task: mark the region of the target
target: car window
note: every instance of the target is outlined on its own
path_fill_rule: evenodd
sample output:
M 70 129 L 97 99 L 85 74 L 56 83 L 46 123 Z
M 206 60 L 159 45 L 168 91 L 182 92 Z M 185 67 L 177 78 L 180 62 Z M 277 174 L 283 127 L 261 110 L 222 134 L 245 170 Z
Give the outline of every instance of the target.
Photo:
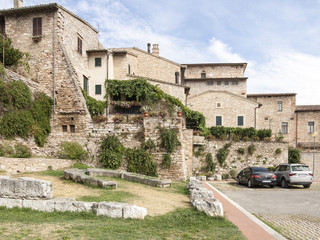
M 280 167 L 281 166 L 277 166 L 275 170 L 275 171 L 279 171 Z
M 285 171 L 286 167 L 286 165 L 282 165 L 279 167 L 279 171 Z
M 309 167 L 307 166 L 292 166 L 292 171 L 310 171 Z
M 253 172 L 271 172 L 266 168 L 253 168 Z
M 290 170 L 290 166 L 286 166 L 285 171 L 289 171 Z

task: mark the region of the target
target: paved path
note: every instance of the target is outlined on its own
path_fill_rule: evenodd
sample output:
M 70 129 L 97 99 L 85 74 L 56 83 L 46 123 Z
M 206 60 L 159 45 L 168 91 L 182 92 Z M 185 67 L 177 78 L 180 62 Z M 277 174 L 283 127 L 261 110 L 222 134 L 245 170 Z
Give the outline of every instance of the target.
M 237 185 L 233 183 L 213 183 L 213 185 L 238 204 L 249 212 L 254 214 L 265 222 L 271 225 L 284 236 L 293 240 L 320 240 L 320 183 L 315 182 L 310 189 L 306 189 L 299 187 L 292 187 L 285 189 L 278 187 L 271 189 L 267 187 L 262 187 L 250 189 L 245 186 Z
M 243 209 L 219 191 L 209 184 L 205 182 L 204 186 L 209 190 L 213 191 L 214 197 L 222 203 L 225 214 L 228 219 L 235 225 L 236 225 L 243 234 L 248 240 L 263 240 L 286 239 L 266 225 L 245 210 Z

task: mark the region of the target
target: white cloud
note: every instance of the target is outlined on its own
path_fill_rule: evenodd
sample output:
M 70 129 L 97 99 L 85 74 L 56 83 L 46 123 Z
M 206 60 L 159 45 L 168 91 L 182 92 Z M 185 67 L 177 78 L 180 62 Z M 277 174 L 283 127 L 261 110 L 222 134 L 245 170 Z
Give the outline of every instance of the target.
M 249 76 L 248 89 L 248 93 L 266 93 L 270 92 L 283 93 L 297 93 L 297 104 L 302 105 L 319 104 L 320 100 L 320 57 L 297 52 L 293 50 L 278 50 L 280 51 L 270 53 L 269 60 L 265 63 L 260 65 L 255 68 L 248 67 L 247 75 Z
M 227 62 L 245 62 L 244 60 L 239 54 L 233 53 L 231 47 L 221 41 L 216 39 L 213 37 L 210 41 L 209 51 L 218 61 Z

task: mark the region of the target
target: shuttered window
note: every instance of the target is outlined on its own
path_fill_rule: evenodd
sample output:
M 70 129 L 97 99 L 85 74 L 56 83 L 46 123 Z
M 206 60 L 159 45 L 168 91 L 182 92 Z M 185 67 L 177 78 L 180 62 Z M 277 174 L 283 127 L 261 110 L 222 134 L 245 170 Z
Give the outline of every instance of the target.
M 85 76 L 83 76 L 83 88 L 88 94 L 88 78 Z
M 243 126 L 244 124 L 244 120 L 243 116 L 238 116 L 238 126 Z
M 33 36 L 42 36 L 42 18 L 40 17 L 38 18 L 33 18 Z
M 222 116 L 216 116 L 216 126 L 222 126 Z

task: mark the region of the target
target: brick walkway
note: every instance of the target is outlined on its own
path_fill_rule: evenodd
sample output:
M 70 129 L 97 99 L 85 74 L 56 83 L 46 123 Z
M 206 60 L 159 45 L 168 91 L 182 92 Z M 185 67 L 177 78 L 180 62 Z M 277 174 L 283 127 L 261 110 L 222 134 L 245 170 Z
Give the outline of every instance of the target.
M 264 221 L 270 224 L 278 230 L 281 234 L 289 239 L 296 240 L 320 240 L 320 217 L 315 217 L 304 215 L 281 215 L 259 214 L 258 217 Z
M 235 225 L 236 225 L 243 234 L 248 240 L 264 240 L 285 239 L 270 228 L 270 232 L 265 230 L 269 228 L 268 226 L 261 227 L 261 224 L 264 225 L 263 223 L 259 224 L 252 219 L 256 218 L 252 216 L 250 217 L 233 204 L 226 198 L 217 191 L 209 184 L 207 182 L 203 185 L 214 193 L 214 197 L 220 201 L 223 205 L 223 209 L 227 218 Z

